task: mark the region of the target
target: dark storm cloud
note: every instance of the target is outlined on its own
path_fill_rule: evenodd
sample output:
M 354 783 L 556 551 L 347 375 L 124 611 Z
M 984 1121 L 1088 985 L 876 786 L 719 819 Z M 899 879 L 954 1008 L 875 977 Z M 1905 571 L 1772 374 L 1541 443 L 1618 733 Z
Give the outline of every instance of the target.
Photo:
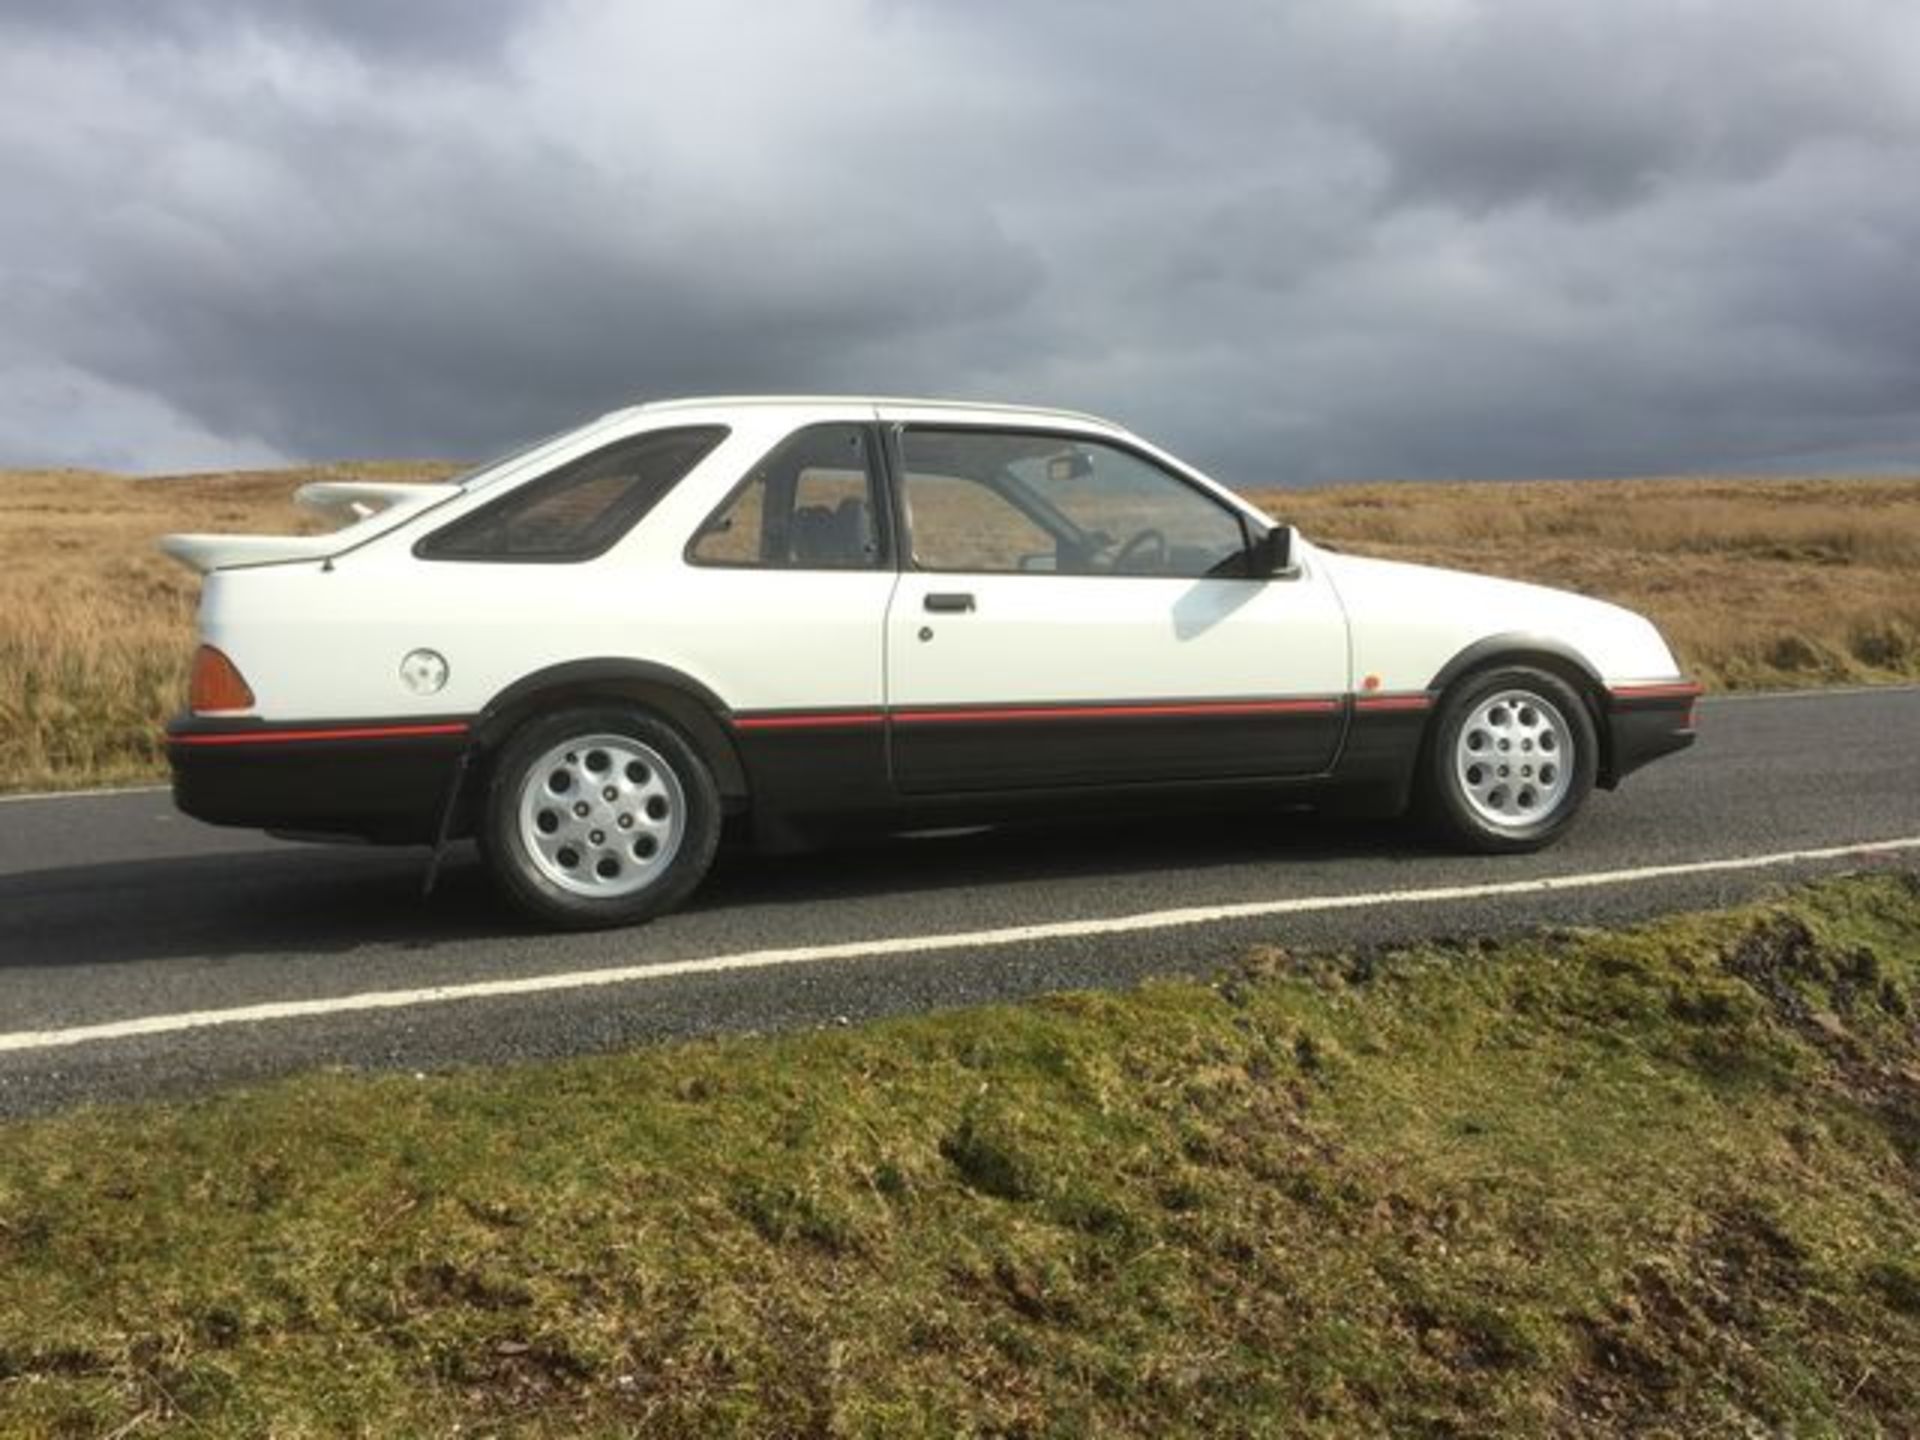
M 1442 35 L 1375 23 L 1366 73 L 1345 71 L 1332 101 L 1390 156 L 1406 196 L 1482 208 L 1538 200 L 1588 212 L 1627 206 L 1666 183 L 1763 176 L 1808 140 L 1843 136 L 1913 143 L 1912 112 L 1904 99 L 1912 56 L 1884 43 L 1894 11 L 1878 3 L 1647 4 L 1624 0 L 1617 4 L 1476 6 Z
M 0 3 L 0 188 L 23 197 L 0 243 L 0 442 L 17 457 L 174 466 L 234 456 L 476 452 L 643 393 L 771 388 L 912 390 L 1025 398 L 1105 410 L 1240 480 L 1920 463 L 1920 200 L 1910 182 L 1920 138 L 1920 18 L 1870 0 L 1579 4 L 1382 0 L 1346 5 L 882 5 L 334 4 L 21 7 Z
M 1039 265 L 983 216 L 878 204 L 853 184 L 820 212 L 768 213 L 748 197 L 727 204 L 663 194 L 643 176 L 623 185 L 569 152 L 528 138 L 448 136 L 434 126 L 390 127 L 355 117 L 256 116 L 238 176 L 215 179 L 189 216 L 174 205 L 129 206 L 101 228 L 81 286 L 58 303 L 70 357 L 117 384 L 139 387 L 164 374 L 168 396 L 217 433 L 251 434 L 294 453 L 413 453 L 484 447 L 591 410 L 666 391 L 781 386 L 802 375 L 822 384 L 852 384 L 857 358 L 904 331 L 930 336 L 1018 304 L 1035 285 Z M 255 153 L 325 156 L 324 168 L 252 173 Z M 214 129 L 245 118 L 209 114 Z

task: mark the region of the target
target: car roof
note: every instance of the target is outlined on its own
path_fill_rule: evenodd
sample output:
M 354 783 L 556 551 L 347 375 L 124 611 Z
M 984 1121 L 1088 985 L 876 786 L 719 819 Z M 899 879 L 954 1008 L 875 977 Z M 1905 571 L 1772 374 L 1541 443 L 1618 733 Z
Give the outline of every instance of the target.
M 806 411 L 826 410 L 837 412 L 874 409 L 889 413 L 928 413 L 958 419 L 970 414 L 1001 420 L 1018 419 L 1041 424 L 1063 424 L 1124 433 L 1124 426 L 1092 414 L 1064 408 L 1010 404 L 1003 402 L 921 397 L 901 397 L 864 394 L 750 394 L 746 395 L 676 397 L 647 400 L 633 408 L 641 413 L 723 410 L 741 407 L 772 408 Z
M 564 449 L 643 429 L 657 417 L 673 417 L 666 423 L 731 425 L 746 422 L 741 410 L 780 415 L 792 426 L 878 418 L 894 422 L 996 426 L 1015 424 L 1039 430 L 1057 429 L 1095 434 L 1133 447 L 1201 485 L 1236 508 L 1270 526 L 1273 520 L 1252 502 L 1117 423 L 1089 413 L 1062 408 L 1015 405 L 1002 402 L 857 394 L 761 394 L 663 397 L 609 412 L 565 435 L 482 470 L 465 482 L 465 489 L 482 489 L 498 483 L 515 483 L 542 470 L 554 448 Z
M 1060 408 L 957 399 L 901 397 L 866 394 L 809 395 L 751 394 L 747 395 L 666 398 L 644 402 L 615 415 L 642 419 L 662 415 L 684 416 L 688 423 L 728 423 L 742 408 L 784 412 L 789 423 L 796 425 L 874 418 L 894 422 L 996 426 L 1017 425 L 1039 430 L 1057 429 L 1091 434 L 1130 445 L 1203 485 L 1218 496 L 1268 525 L 1273 520 L 1251 502 L 1116 422 L 1088 413 Z

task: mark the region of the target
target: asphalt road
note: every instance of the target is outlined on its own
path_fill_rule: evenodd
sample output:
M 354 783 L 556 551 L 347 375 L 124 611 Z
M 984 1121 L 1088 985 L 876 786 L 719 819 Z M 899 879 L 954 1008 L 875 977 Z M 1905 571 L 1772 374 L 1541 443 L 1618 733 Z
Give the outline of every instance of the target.
M 1920 688 L 1707 701 L 1700 744 L 1595 797 L 1575 833 L 1545 855 L 1491 859 L 1441 853 L 1399 826 L 1338 824 L 1286 811 L 903 840 L 780 860 L 728 855 L 688 910 L 636 930 L 562 937 L 532 931 L 496 900 L 471 854 L 456 854 L 431 900 L 418 893 L 424 852 L 296 846 L 200 825 L 175 814 L 164 791 L 0 801 L 0 1115 L 34 1112 L 81 1100 L 175 1093 L 323 1064 L 420 1069 L 601 1050 L 679 1035 L 812 1026 L 1220 967 L 1253 941 L 1306 949 L 1613 922 L 1746 898 L 1804 874 L 1867 865 L 1920 869 Z M 1867 853 L 1800 855 L 1890 840 L 1911 843 Z M 1739 868 L 1675 868 L 1760 858 Z M 1531 882 L 1589 877 L 1554 889 Z

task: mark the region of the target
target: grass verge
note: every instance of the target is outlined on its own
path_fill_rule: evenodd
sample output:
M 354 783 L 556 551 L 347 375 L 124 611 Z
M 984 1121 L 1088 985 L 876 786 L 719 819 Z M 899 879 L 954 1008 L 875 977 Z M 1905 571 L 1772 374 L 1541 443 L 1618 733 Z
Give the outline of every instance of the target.
M 807 1034 L 678 1045 L 607 1058 L 426 1077 L 322 1075 L 186 1104 L 82 1112 L 0 1128 L 0 1433 L 589 1435 L 1901 1433 L 1920 1409 L 1920 880 L 1900 872 L 1831 880 L 1762 905 L 1634 929 L 1320 958 L 1261 951 L 1229 976 Z

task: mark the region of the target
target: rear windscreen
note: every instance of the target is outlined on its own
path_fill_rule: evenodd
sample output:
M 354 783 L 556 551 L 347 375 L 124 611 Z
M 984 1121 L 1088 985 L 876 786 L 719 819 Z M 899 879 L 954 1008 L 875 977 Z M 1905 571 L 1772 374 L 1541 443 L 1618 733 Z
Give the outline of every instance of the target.
M 690 426 L 648 432 L 622 440 L 520 486 L 439 529 L 415 545 L 421 558 L 442 560 L 562 562 L 583 560 L 601 554 L 623 536 L 728 434 L 725 426 Z

